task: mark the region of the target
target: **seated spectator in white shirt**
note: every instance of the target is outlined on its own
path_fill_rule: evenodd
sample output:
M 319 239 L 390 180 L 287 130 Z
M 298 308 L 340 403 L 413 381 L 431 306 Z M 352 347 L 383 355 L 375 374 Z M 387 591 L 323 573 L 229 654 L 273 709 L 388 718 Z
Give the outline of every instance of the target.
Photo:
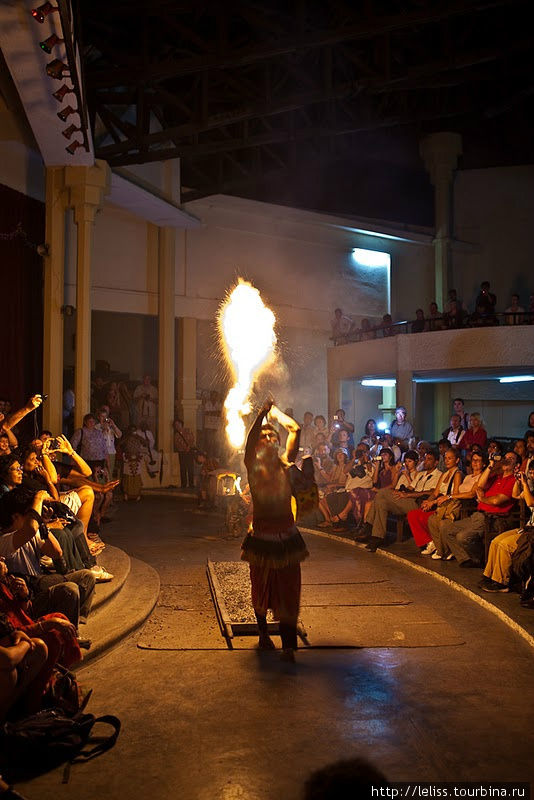
M 453 414 L 450 419 L 450 426 L 448 431 L 444 432 L 444 438 L 446 438 L 452 446 L 459 447 L 461 441 L 465 434 L 465 430 L 462 426 L 461 422 L 461 418 L 459 414 Z
M 519 305 L 519 294 L 512 294 L 511 301 L 511 305 L 504 310 L 508 315 L 505 319 L 507 325 L 524 324 L 524 318 L 518 315 L 524 314 L 525 310 L 522 306 Z

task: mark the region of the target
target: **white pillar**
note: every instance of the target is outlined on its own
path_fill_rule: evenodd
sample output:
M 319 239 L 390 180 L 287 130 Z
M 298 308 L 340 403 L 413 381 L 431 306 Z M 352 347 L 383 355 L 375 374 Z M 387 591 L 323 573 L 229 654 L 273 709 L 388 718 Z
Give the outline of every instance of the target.
M 457 165 L 458 157 L 462 152 L 462 140 L 460 134 L 448 132 L 442 132 L 429 135 L 420 142 L 420 152 L 435 190 L 435 299 L 441 312 L 446 301 L 451 278 L 451 223 L 453 175 Z

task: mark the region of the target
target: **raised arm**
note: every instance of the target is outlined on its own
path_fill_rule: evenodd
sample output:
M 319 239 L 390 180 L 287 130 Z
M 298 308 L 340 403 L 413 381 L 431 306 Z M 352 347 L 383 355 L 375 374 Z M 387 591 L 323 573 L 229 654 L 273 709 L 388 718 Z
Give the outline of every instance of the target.
M 270 417 L 283 426 L 288 433 L 284 457 L 287 462 L 293 462 L 297 456 L 298 452 L 300 437 L 300 425 L 293 419 L 284 413 L 276 406 L 272 405 L 270 412 Z
M 26 415 L 30 413 L 41 405 L 43 399 L 40 394 L 36 394 L 29 399 L 25 405 L 25 406 L 9 415 L 3 422 L 3 427 L 6 432 L 8 431 L 24 418 Z
M 55 450 L 49 452 L 57 452 L 64 453 L 70 456 L 83 477 L 88 477 L 92 475 L 92 470 L 86 462 L 73 447 L 69 441 L 64 435 L 57 436 L 58 446 Z
M 252 466 L 255 459 L 256 448 L 261 431 L 263 421 L 265 417 L 269 412 L 273 405 L 273 401 L 270 399 L 266 399 L 261 407 L 257 417 L 251 428 L 247 437 L 245 449 L 244 460 L 245 465 L 249 470 Z

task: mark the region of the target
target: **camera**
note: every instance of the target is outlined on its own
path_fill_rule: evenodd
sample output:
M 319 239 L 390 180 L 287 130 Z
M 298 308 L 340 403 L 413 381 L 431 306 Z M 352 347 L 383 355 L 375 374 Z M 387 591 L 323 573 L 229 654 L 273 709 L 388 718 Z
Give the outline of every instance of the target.
M 377 456 L 373 456 L 372 459 L 373 462 L 380 462 L 383 460 L 381 455 L 375 455 Z
M 497 462 L 501 460 L 502 458 L 503 457 L 499 454 L 493 454 L 490 458 L 489 460 L 492 462 Z

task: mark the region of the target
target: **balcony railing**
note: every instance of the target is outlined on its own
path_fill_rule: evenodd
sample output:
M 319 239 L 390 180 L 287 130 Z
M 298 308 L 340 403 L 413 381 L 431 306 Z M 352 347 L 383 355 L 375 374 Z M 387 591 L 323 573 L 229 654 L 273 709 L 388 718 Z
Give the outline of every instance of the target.
M 365 329 L 359 329 L 355 327 L 343 336 L 331 337 L 335 346 L 355 342 L 367 341 L 382 338 L 389 338 L 398 334 L 404 334 L 486 327 L 507 326 L 534 324 L 534 312 L 510 312 L 476 313 L 452 317 L 446 314 L 421 320 L 407 320 L 385 325 L 381 323 Z

